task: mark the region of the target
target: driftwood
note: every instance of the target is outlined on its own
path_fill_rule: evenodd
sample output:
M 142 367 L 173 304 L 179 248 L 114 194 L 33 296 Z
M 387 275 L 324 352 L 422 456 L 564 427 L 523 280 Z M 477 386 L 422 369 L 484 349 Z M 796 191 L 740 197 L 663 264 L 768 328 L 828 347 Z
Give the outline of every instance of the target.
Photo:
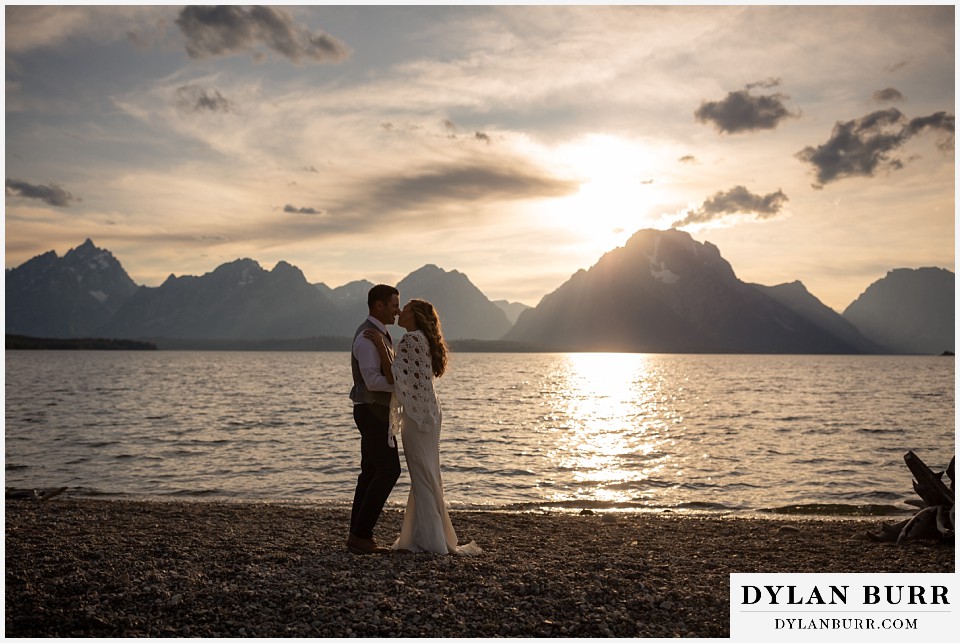
M 31 500 L 46 501 L 66 491 L 68 487 L 64 487 L 40 489 L 22 489 L 7 487 L 5 490 L 5 499 L 9 500 L 14 499 Z
M 946 471 L 935 473 L 911 450 L 904 455 L 904 460 L 914 477 L 913 487 L 920 499 L 907 502 L 921 509 L 911 518 L 894 525 L 881 524 L 880 532 L 867 533 L 873 540 L 895 542 L 899 545 L 908 540 L 926 538 L 937 539 L 942 542 L 953 542 L 955 533 L 955 457 L 951 459 Z M 950 487 L 946 486 L 943 481 L 944 473 L 950 478 Z

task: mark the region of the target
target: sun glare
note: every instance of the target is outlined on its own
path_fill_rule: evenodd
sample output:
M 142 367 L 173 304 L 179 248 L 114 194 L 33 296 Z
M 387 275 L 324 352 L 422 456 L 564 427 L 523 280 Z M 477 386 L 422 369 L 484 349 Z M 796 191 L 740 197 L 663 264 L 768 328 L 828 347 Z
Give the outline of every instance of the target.
M 543 215 L 548 218 L 547 225 L 568 231 L 577 237 L 594 252 L 605 252 L 623 243 L 637 230 L 652 224 L 655 213 L 650 212 L 650 208 L 658 199 L 659 190 L 654 179 L 655 161 L 650 151 L 638 143 L 610 135 L 589 135 L 557 149 L 553 160 L 562 164 L 581 183 L 577 193 L 565 198 L 552 200 L 544 206 Z
M 566 356 L 568 364 L 563 373 L 563 399 L 565 416 L 573 421 L 558 443 L 554 456 L 560 466 L 571 470 L 574 480 L 584 484 L 584 488 L 558 492 L 557 500 L 568 500 L 572 497 L 608 503 L 629 503 L 638 501 L 646 491 L 644 482 L 665 466 L 666 457 L 662 452 L 669 433 L 650 411 L 657 405 L 658 377 L 648 355 L 605 353 L 579 353 Z

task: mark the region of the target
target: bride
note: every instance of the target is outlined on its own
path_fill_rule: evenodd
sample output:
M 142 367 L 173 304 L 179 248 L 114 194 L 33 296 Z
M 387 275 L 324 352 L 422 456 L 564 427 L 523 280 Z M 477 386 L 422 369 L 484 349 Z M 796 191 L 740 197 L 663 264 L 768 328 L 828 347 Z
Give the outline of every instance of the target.
M 447 360 L 447 348 L 442 335 L 440 319 L 431 303 L 414 298 L 403 307 L 397 324 L 409 331 L 399 340 L 393 360 L 384 343 L 382 334 L 369 330 L 364 333 L 377 347 L 383 365 L 390 365 L 384 374 L 394 385 L 390 418 L 390 440 L 394 442 L 398 427 L 402 439 L 404 455 L 410 475 L 411 486 L 401 532 L 391 549 L 398 551 L 445 553 L 472 555 L 483 551 L 473 542 L 460 546 L 445 505 L 439 461 L 439 443 L 442 413 L 432 380 L 444 374 Z

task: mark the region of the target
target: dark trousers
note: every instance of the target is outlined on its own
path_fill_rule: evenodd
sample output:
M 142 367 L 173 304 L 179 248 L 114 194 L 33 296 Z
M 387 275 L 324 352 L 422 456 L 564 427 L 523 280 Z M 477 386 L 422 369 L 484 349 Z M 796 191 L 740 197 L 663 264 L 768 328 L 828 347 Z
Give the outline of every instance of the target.
M 361 472 L 358 478 L 352 509 L 350 533 L 362 538 L 372 538 L 374 528 L 388 497 L 401 474 L 398 447 L 388 445 L 389 419 L 389 408 L 383 405 L 367 404 L 355 404 L 354 409 L 354 418 L 361 435 Z

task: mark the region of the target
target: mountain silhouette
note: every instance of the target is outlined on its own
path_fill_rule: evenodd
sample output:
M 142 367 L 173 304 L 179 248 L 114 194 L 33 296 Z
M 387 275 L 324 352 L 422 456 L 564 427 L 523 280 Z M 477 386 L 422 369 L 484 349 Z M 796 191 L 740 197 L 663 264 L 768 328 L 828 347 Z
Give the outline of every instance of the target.
M 45 337 L 66 338 L 92 336 L 113 317 L 127 299 L 134 295 L 138 288 L 117 260 L 109 251 L 97 247 L 88 238 L 82 245 L 68 251 L 61 259 L 53 250 L 38 256 L 7 272 L 5 285 L 6 307 L 5 327 L 7 333 Z
M 158 287 L 136 286 L 113 256 L 89 240 L 60 259 L 51 251 L 7 272 L 7 333 L 39 337 L 73 338 L 88 337 L 218 340 L 283 340 L 317 337 L 350 337 L 368 313 L 366 299 L 372 282 L 360 279 L 332 289 L 323 283 L 309 284 L 299 269 L 282 260 L 269 272 L 251 258 L 237 259 L 201 276 L 171 276 Z M 487 299 L 464 274 L 427 265 L 405 277 L 398 285 L 404 302 L 414 297 L 430 300 L 441 312 L 445 334 L 450 339 L 497 339 L 511 327 L 503 311 Z
M 367 311 L 367 296 L 369 291 L 375 284 L 366 280 L 356 280 L 335 288 L 331 288 L 322 283 L 316 285 L 339 309 L 352 311 L 359 309 L 363 311 Z
M 857 326 L 865 336 L 899 353 L 908 354 L 940 354 L 946 351 L 955 352 L 955 276 L 953 272 L 941 268 L 893 269 L 883 278 L 870 285 L 843 313 L 843 317 Z
M 143 287 L 127 300 L 111 321 L 99 330 L 103 336 L 131 338 L 282 339 L 341 334 L 343 323 L 342 314 L 330 299 L 317 288 L 309 284 L 299 269 L 283 261 L 279 262 L 272 271 L 266 271 L 253 259 L 238 259 L 202 276 L 170 276 L 161 286 L 154 288 Z
M 344 325 L 340 329 L 339 335 L 352 337 L 355 327 L 368 315 L 367 296 L 369 291 L 375 284 L 366 280 L 356 280 L 332 289 L 323 283 L 315 284 L 317 288 L 324 292 L 339 310 L 344 321 Z
M 511 302 L 507 300 L 496 300 L 492 302 L 504 312 L 511 325 L 515 324 L 520 315 L 524 311 L 530 308 L 528 305 L 516 302 Z
M 811 294 L 800 281 L 795 282 L 773 286 L 752 285 L 768 296 L 778 301 L 824 330 L 836 336 L 865 353 L 889 353 L 889 349 L 866 338 L 856 326 Z
M 696 242 L 689 234 L 678 230 L 640 230 L 623 246 L 603 255 L 590 270 L 581 270 L 533 308 L 504 301 L 492 302 L 462 273 L 427 264 L 398 282 L 402 303 L 416 297 L 429 300 L 438 308 L 448 340 L 486 340 L 462 345 L 488 350 L 496 344 L 506 350 L 531 349 L 660 352 L 821 353 L 907 353 L 936 354 L 954 350 L 954 273 L 940 268 L 898 269 L 872 285 L 840 315 L 824 305 L 799 282 L 770 286 L 742 283 L 714 244 Z M 188 347 L 218 341 L 242 346 L 244 341 L 285 341 L 291 346 L 341 346 L 324 338 L 349 338 L 367 314 L 366 295 L 373 282 L 361 279 L 332 289 L 323 283 L 309 284 L 300 269 L 282 261 L 268 272 L 252 259 L 237 259 L 201 276 L 171 276 L 159 287 L 136 286 L 113 255 L 88 240 L 59 258 L 52 250 L 6 272 L 6 333 L 37 337 L 66 338 L 171 339 Z M 308 337 L 318 341 L 289 343 Z
M 426 299 L 432 303 L 440 315 L 445 337 L 450 340 L 465 339 L 493 340 L 501 337 L 512 327 L 505 313 L 485 296 L 464 274 L 456 270 L 446 271 L 432 264 L 428 264 L 410 274 L 397 284 L 402 303 L 415 298 Z
M 625 245 L 606 254 L 589 270 L 580 270 L 533 309 L 523 312 L 505 339 L 573 350 L 673 353 L 699 352 L 760 353 L 860 353 L 861 348 L 829 332 L 760 290 L 739 280 L 715 245 L 696 242 L 688 233 L 677 230 L 640 230 Z

